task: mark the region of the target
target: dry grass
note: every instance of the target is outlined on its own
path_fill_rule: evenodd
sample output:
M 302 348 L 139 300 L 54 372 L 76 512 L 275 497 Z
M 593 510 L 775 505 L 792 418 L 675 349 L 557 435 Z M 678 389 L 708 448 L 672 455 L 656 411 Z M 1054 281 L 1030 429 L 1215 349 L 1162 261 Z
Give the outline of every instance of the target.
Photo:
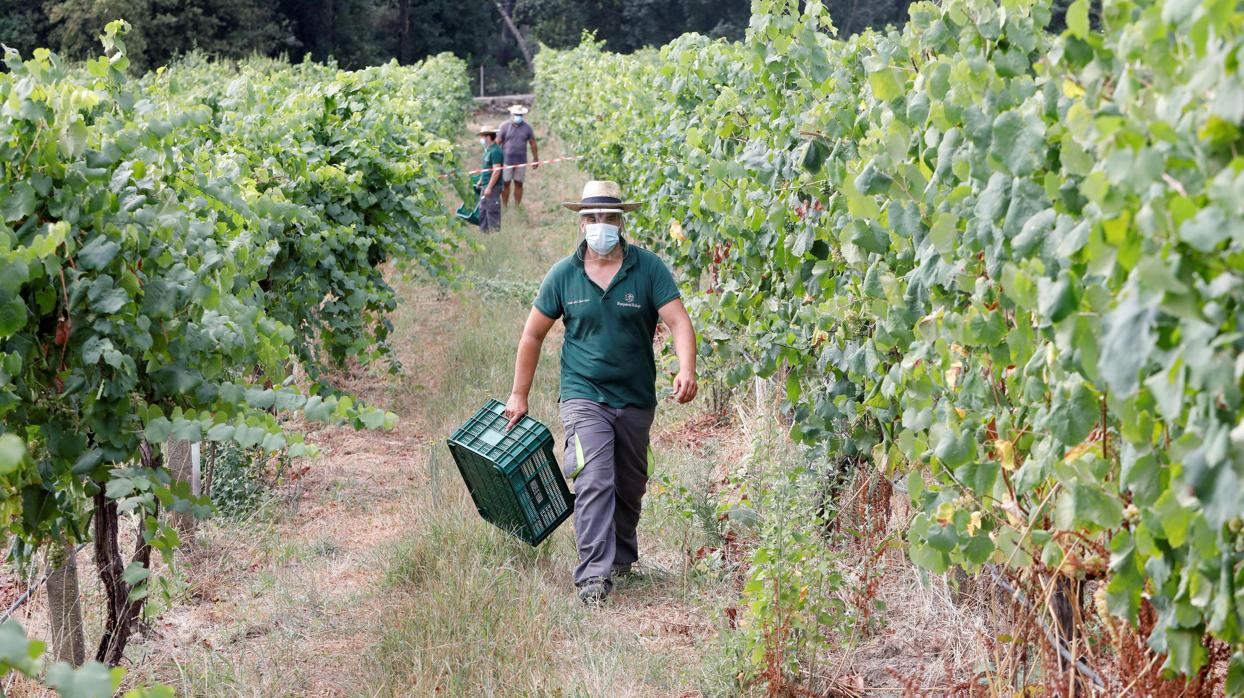
M 148 678 L 170 683 L 188 695 L 352 695 L 361 678 L 357 668 L 380 610 L 370 602 L 378 571 L 378 549 L 398 538 L 407 515 L 401 494 L 415 478 L 416 462 L 410 455 L 419 442 L 403 430 L 385 434 L 356 432 L 334 427 L 311 433 L 308 440 L 320 446 L 323 455 L 299 484 L 297 496 L 277 504 L 276 517 L 270 526 L 226 522 L 205 526 L 186 562 L 192 573 L 191 597 L 162 616 L 150 649 L 157 653 L 138 669 Z
M 561 692 L 565 695 L 676 695 L 695 685 L 702 642 L 711 632 L 714 609 L 689 604 L 689 596 L 701 601 L 712 597 L 688 592 L 679 575 L 666 577 L 652 567 L 645 581 L 618 590 L 613 607 L 605 614 L 580 608 L 569 580 L 576 556 L 570 525 L 534 551 L 479 521 L 442 444 L 431 443 L 425 453 L 431 484 L 410 494 L 418 514 L 409 534 L 390 550 L 384 589 L 394 605 L 371 657 L 367 692 L 386 695 L 440 690 L 445 695 L 527 695 Z M 435 351 L 412 352 L 411 375 L 421 377 L 402 390 L 420 397 L 415 421 L 426 433 L 446 435 L 485 397 L 503 397 L 508 391 L 517 336 L 530 306 L 530 296 L 504 293 L 506 288 L 536 285 L 551 263 L 574 248 L 578 232 L 558 202 L 578 197 L 583 175 L 556 165 L 536 172 L 523 211 L 505 210 L 502 233 L 481 238 L 486 250 L 463 260 L 475 288 L 446 299 L 430 301 L 413 286 L 409 331 L 398 318 L 399 337 L 417 337 L 434 325 Z M 546 344 L 531 401 L 531 412 L 561 436 L 556 410 L 556 353 L 561 338 L 557 330 Z M 655 511 L 646 517 L 641 536 L 652 543 L 645 552 L 651 566 L 682 568 L 682 551 L 665 545 L 667 538 L 687 539 Z M 545 139 L 541 153 L 555 158 L 557 145 Z M 662 419 L 683 418 L 684 410 Z
M 824 676 L 864 688 L 900 691 L 905 682 L 924 687 L 933 695 L 949 686 L 957 685 L 990 666 L 990 658 L 986 639 L 999 633 L 987 620 L 998 617 L 992 611 L 990 598 L 958 598 L 945 578 L 926 574 L 916 568 L 900 554 L 886 557 L 877 571 L 882 577 L 875 599 L 884 602 L 886 610 L 878 616 L 880 627 L 845 643 L 822 663 L 834 668 Z

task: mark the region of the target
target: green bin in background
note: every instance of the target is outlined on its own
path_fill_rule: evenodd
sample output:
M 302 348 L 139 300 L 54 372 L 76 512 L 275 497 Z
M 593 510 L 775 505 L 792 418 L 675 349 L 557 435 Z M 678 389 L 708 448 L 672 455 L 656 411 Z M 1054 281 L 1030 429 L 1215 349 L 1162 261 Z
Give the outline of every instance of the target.
M 535 546 L 549 536 L 573 512 L 573 500 L 554 455 L 554 439 L 548 428 L 529 416 L 525 416 L 510 430 L 505 429 L 508 423 L 502 402 L 490 400 L 479 411 L 454 432 L 448 440 L 448 445 L 480 515 L 487 521 Z
M 482 198 L 475 203 L 474 208 L 468 208 L 469 204 L 465 202 L 455 211 L 455 215 L 459 218 L 472 225 L 478 225 L 480 221 L 480 213 Z

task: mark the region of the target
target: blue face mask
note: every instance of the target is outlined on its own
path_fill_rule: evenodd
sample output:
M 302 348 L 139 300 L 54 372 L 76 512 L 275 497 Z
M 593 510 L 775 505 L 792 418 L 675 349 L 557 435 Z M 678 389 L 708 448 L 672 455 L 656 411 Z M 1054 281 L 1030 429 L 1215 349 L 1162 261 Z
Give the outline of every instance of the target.
M 525 118 L 521 115 L 513 115 L 513 122 L 516 124 L 522 124 Z
M 603 255 L 609 254 L 617 245 L 619 241 L 619 226 L 604 223 L 591 223 L 585 225 L 585 238 L 589 247 L 598 254 Z

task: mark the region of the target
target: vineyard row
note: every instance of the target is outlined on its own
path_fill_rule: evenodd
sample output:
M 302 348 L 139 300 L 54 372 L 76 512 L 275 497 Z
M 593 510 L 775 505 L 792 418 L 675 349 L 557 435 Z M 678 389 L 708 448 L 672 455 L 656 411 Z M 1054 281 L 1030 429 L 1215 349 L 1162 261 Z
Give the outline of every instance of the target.
M 0 77 L 0 326 L 0 521 L 15 562 L 29 565 L 40 547 L 64 548 L 90 539 L 108 603 L 106 627 L 93 656 L 110 666 L 120 662 L 130 628 L 157 581 L 151 577 L 153 550 L 170 560 L 178 535 L 158 514 L 161 509 L 202 515 L 211 505 L 162 467 L 161 448 L 168 440 L 224 442 L 296 455 L 310 449 L 281 426 L 290 414 L 372 428 L 391 426 L 396 416 L 361 405 L 316 380 L 324 368 L 352 359 L 365 363 L 388 356 L 388 314 L 397 302 L 382 270 L 386 262 L 413 265 L 437 276 L 452 275 L 458 236 L 440 200 L 444 174 L 455 166 L 452 143 L 470 103 L 465 63 L 445 53 L 412 66 L 385 65 L 347 73 L 329 65 L 252 60 L 233 65 L 191 57 L 140 78 L 126 78 L 125 22 L 113 22 L 102 37 L 106 54 L 83 65 L 69 64 L 44 49 L 25 59 L 9 50 Z M 10 622 L 0 629 L 0 670 L 41 671 L 41 647 Z M 116 539 L 118 517 L 137 514 L 145 522 L 136 552 L 124 560 Z M 80 670 L 97 681 L 120 680 L 96 664 Z M 56 669 L 47 681 L 74 682 L 65 669 Z M 295 367 L 305 370 L 313 381 L 295 383 Z
M 545 117 L 576 150 L 593 176 L 618 178 L 645 205 L 634 228 L 703 290 L 692 302 L 716 368 L 737 383 L 753 375 L 784 381 L 793 435 L 835 458 L 905 482 L 917 512 L 906 533 L 911 560 L 932 572 L 991 570 L 1044 598 L 1071 587 L 1092 593 L 1077 634 L 1123 655 L 1137 646 L 1167 675 L 1203 680 L 1214 656 L 1227 664 L 1227 694 L 1244 692 L 1244 104 L 1244 11 L 1232 0 L 1077 0 L 1066 10 L 1066 31 L 1050 32 L 1051 6 L 1031 0 L 960 0 L 914 4 L 905 27 L 838 40 L 822 2 L 757 0 L 746 40 L 732 43 L 689 34 L 659 49 L 617 56 L 596 43 L 538 55 L 537 87 Z

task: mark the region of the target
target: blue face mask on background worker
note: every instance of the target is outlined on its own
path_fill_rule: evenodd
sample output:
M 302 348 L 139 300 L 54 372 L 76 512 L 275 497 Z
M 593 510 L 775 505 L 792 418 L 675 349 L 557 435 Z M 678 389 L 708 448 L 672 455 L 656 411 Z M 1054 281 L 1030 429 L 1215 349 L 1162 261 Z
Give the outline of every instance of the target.
M 521 115 L 513 115 L 512 118 L 513 123 L 518 124 L 522 124 L 525 118 Z

